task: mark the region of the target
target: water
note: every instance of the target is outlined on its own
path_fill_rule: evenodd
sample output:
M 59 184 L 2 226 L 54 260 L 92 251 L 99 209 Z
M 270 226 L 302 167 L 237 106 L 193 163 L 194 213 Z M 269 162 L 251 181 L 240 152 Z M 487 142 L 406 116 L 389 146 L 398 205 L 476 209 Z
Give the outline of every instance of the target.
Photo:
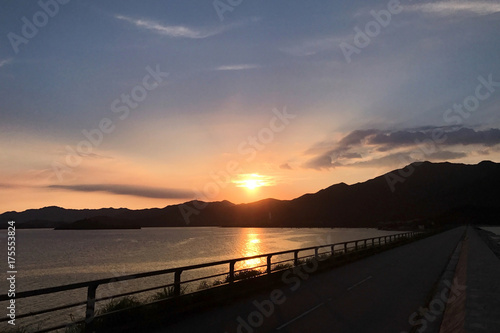
M 16 239 L 16 262 L 17 266 L 16 287 L 18 292 L 105 278 L 210 262 L 306 247 L 399 233 L 372 229 L 349 229 L 343 228 L 329 229 L 255 228 L 146 228 L 138 230 L 49 230 L 45 229 L 17 230 Z M 18 314 L 86 299 L 86 289 L 81 289 L 71 292 L 40 296 L 16 301 Z M 134 290 L 154 285 L 172 283 L 172 275 L 117 283 L 99 287 L 98 297 Z M 73 317 L 81 318 L 82 308 L 75 308 L 55 315 L 36 317 L 35 322 L 52 323 L 55 317 L 68 321 Z M 225 265 L 195 272 L 185 272 L 182 276 L 184 280 L 202 275 L 227 272 L 228 267 Z M 260 259 L 242 261 L 237 268 L 250 268 L 263 263 Z M 34 322 L 33 320 L 19 319 L 18 324 Z M 6 290 L 7 285 L 4 279 L 2 290 Z

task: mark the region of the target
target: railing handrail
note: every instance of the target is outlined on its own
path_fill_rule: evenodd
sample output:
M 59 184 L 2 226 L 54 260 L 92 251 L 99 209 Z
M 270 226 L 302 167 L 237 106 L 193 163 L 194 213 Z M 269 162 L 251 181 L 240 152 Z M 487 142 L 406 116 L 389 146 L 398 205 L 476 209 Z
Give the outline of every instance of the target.
M 290 250 L 281 251 L 245 257 L 235 258 L 212 262 L 172 268 L 154 271 L 132 274 L 109 278 L 100 279 L 64 285 L 33 290 L 16 293 L 16 299 L 36 296 L 90 287 L 105 284 L 159 275 L 179 272 L 215 266 L 264 257 L 274 256 L 292 253 L 318 249 L 340 245 L 344 245 L 383 238 L 399 235 L 407 235 L 417 233 L 414 231 L 400 233 L 391 235 L 381 236 L 336 243 L 308 247 Z M 11 299 L 5 294 L 0 296 L 0 302 Z
M 266 264 L 258 267 L 267 267 L 265 273 L 272 274 L 272 257 L 280 255 L 293 253 L 293 259 L 284 260 L 283 262 L 293 260 L 295 266 L 301 265 L 300 260 L 307 258 L 314 257 L 319 260 L 319 256 L 330 252 L 332 256 L 336 253 L 335 246 L 343 246 L 339 250 L 347 254 L 351 249 L 356 252 L 359 251 L 358 243 L 364 242 L 363 248 L 368 246 L 368 242 L 371 241 L 371 247 L 382 246 L 382 238 L 385 246 L 404 237 L 412 237 L 421 233 L 416 231 L 407 232 L 348 241 L 275 252 L 211 262 L 147 272 L 76 283 L 71 284 L 28 291 L 17 293 L 16 298 L 23 298 L 79 289 L 83 288 L 87 288 L 87 301 L 65 305 L 24 314 L 19 315 L 18 318 L 32 316 L 36 314 L 47 313 L 86 304 L 85 319 L 74 322 L 43 329 L 38 332 L 49 332 L 64 327 L 69 324 L 78 324 L 83 323 L 85 328 L 85 332 L 92 332 L 95 315 L 95 306 L 96 302 L 116 297 L 153 290 L 164 287 L 150 288 L 109 296 L 102 298 L 97 298 L 96 291 L 100 285 L 110 283 L 166 274 L 174 273 L 174 282 L 167 286 L 173 286 L 174 290 L 173 297 L 177 297 L 181 295 L 181 285 L 187 283 L 213 277 L 217 275 L 206 276 L 185 281 L 181 281 L 181 275 L 184 271 L 229 264 L 229 272 L 217 274 L 218 275 L 228 274 L 226 282 L 231 283 L 236 282 L 235 273 L 246 270 L 244 269 L 235 270 L 236 263 L 247 260 L 266 257 Z M 314 250 L 314 254 L 299 257 L 299 252 L 307 251 Z M 4 301 L 10 299 L 5 295 L 0 295 L 0 301 Z M 329 247 L 330 251 L 319 253 L 320 249 Z M 7 321 L 9 317 L 0 319 L 0 322 Z M 347 247 L 350 244 L 354 244 L 354 246 Z M 374 241 L 378 239 L 377 243 Z

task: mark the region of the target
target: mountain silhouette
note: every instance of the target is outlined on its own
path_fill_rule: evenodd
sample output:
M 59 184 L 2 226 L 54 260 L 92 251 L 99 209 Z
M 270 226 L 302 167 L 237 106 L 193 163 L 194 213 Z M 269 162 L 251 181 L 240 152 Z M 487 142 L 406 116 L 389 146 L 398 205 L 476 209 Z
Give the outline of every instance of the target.
M 181 204 L 158 208 L 136 210 L 107 208 L 78 210 L 49 207 L 21 212 L 7 212 L 0 215 L 0 221 L 4 227 L 7 221 L 14 220 L 18 227 L 42 227 L 85 228 L 88 220 L 88 228 L 110 227 L 115 226 L 156 227 L 209 226 L 236 227 L 375 227 L 415 223 L 436 225 L 469 223 L 498 224 L 500 195 L 500 164 L 488 161 L 484 161 L 476 165 L 425 162 L 413 163 L 405 167 L 364 182 L 350 185 L 344 183 L 336 184 L 312 194 L 306 194 L 292 200 L 267 199 L 247 204 L 234 204 L 228 201 L 214 202 L 191 201 Z

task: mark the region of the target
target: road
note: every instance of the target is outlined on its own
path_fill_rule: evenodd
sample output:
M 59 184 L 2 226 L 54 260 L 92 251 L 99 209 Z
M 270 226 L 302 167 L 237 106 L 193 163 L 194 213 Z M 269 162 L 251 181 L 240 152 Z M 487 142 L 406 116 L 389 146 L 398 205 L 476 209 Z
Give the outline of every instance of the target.
M 381 333 L 410 331 L 412 324 L 408 318 L 421 306 L 425 305 L 427 296 L 445 268 L 465 229 L 458 228 L 409 244 L 395 248 L 329 271 L 313 275 L 303 270 L 285 273 L 281 279 L 286 283 L 278 289 L 265 292 L 229 305 L 216 308 L 192 315 L 188 318 L 156 332 L 208 332 L 233 333 L 282 332 L 286 333 L 305 332 L 364 332 Z M 310 267 L 308 271 L 313 272 L 315 267 Z

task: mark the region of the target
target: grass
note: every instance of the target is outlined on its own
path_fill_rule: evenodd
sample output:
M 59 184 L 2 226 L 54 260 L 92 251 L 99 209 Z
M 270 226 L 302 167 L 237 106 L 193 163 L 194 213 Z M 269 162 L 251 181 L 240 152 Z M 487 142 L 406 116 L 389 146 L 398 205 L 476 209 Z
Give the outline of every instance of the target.
M 139 301 L 133 297 L 128 296 L 118 299 L 114 299 L 112 300 L 97 311 L 96 310 L 96 315 L 100 315 L 129 308 L 139 306 L 144 304 Z
M 206 280 L 202 280 L 204 281 L 201 281 L 197 288 L 197 290 L 202 290 L 210 288 L 210 285 Z
M 165 287 L 154 295 L 151 298 L 152 301 L 156 301 L 168 298 L 174 297 L 175 295 L 175 290 L 174 286 L 169 286 L 171 287 Z M 181 286 L 180 291 L 180 295 L 184 295 L 187 288 L 186 286 Z
M 253 278 L 262 274 L 263 273 L 259 270 L 253 269 L 246 269 L 236 272 L 234 275 L 234 281 L 243 280 Z M 225 283 L 230 282 L 230 277 L 228 274 L 225 279 Z
M 281 264 L 276 264 L 272 269 L 272 271 L 276 271 L 292 268 L 293 266 L 292 264 L 288 263 L 279 263 Z

